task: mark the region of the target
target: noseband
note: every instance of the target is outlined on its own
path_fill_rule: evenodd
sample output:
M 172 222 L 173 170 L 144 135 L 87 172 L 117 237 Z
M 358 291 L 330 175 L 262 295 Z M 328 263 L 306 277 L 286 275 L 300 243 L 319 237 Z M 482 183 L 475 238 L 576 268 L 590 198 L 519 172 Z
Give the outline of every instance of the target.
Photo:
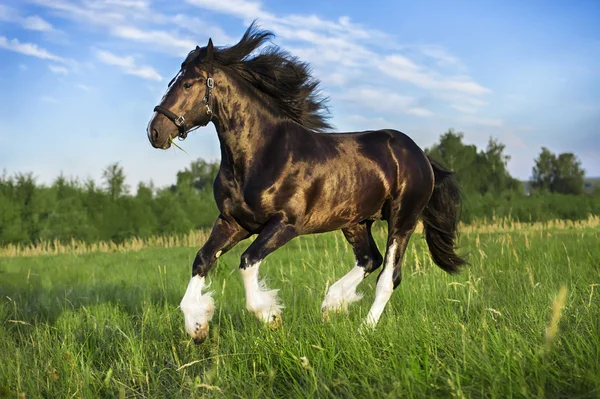
M 185 139 L 190 129 L 186 125 L 185 115 L 178 115 L 166 108 L 161 106 L 155 106 L 154 111 L 163 115 L 173 122 L 178 129 L 178 137 L 181 141 Z M 204 98 L 202 99 L 202 103 L 206 105 L 206 113 L 210 116 L 207 122 L 199 126 L 206 126 L 212 119 L 213 113 L 212 109 L 213 101 L 212 90 L 215 85 L 214 79 L 210 76 L 210 72 L 206 82 L 206 90 Z

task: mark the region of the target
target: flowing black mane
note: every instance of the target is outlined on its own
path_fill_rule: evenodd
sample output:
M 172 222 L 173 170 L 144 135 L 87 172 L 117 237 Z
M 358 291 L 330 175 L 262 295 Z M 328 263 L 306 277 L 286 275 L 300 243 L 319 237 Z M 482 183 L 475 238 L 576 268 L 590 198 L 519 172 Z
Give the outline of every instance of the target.
M 214 63 L 228 67 L 236 72 L 247 82 L 263 93 L 267 95 L 286 116 L 302 126 L 314 132 L 322 132 L 332 129 L 331 125 L 326 121 L 329 116 L 326 104 L 327 100 L 319 91 L 319 81 L 312 77 L 309 65 L 305 63 L 274 45 L 263 48 L 257 55 L 250 55 L 274 36 L 270 31 L 259 30 L 253 22 L 238 44 L 228 47 L 214 47 Z M 206 55 L 206 47 L 198 47 L 187 55 L 182 67 L 192 63 L 202 63 Z

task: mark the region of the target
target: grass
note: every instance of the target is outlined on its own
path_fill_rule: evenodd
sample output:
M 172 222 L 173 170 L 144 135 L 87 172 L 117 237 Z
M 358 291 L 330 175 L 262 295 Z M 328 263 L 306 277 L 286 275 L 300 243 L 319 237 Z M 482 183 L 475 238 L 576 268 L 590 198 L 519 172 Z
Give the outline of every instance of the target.
M 484 226 L 466 231 L 461 240 L 464 249 L 470 253 L 471 266 L 458 276 L 449 276 L 431 263 L 422 235 L 414 234 L 404 259 L 404 280 L 392 297 L 375 332 L 363 336 L 356 333 L 372 302 L 376 276 L 372 274 L 358 289 L 366 294 L 361 303 L 350 305 L 350 313 L 322 321 L 320 306 L 327 288 L 355 264 L 350 248 L 339 232 L 298 238 L 268 257 L 260 267 L 271 288 L 282 288 L 279 294 L 286 307 L 281 328 L 272 332 L 245 310 L 242 282 L 236 267 L 246 242 L 222 257 L 210 275 L 217 307 L 208 341 L 196 347 L 186 335 L 178 305 L 189 280 L 190 266 L 197 248 L 169 241 L 163 246 L 141 245 L 107 251 L 68 251 L 54 255 L 25 251 L 0 258 L 0 397 L 199 397 L 469 397 L 600 397 L 600 250 L 597 224 L 556 224 L 548 226 L 491 229 Z M 383 249 L 384 233 L 379 228 L 376 239 Z

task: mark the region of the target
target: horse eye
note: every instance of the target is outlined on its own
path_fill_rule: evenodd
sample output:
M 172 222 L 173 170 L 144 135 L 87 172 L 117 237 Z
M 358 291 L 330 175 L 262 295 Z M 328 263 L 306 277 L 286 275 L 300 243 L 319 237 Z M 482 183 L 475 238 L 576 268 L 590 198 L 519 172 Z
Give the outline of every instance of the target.
M 184 88 L 187 89 L 191 88 L 193 84 L 189 82 L 185 82 L 183 85 Z

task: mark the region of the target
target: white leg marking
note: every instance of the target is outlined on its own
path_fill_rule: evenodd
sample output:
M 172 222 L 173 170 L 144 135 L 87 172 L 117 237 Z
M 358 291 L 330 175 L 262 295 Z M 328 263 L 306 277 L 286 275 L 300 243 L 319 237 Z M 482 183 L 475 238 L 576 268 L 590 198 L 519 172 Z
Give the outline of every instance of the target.
M 365 321 L 363 322 L 363 326 L 370 327 L 375 327 L 383 311 L 393 292 L 393 273 L 395 265 L 394 263 L 397 247 L 397 242 L 394 240 L 388 249 L 386 256 L 385 267 L 376 287 L 376 294 L 374 302 L 369 312 Z
M 347 312 L 349 303 L 359 301 L 364 296 L 356 292 L 357 286 L 364 280 L 364 268 L 355 265 L 355 267 L 330 287 L 322 304 L 322 311 L 332 310 L 337 312 L 342 311 Z
M 180 308 L 184 314 L 185 328 L 189 335 L 196 340 L 202 341 L 207 337 L 209 328 L 209 322 L 213 316 L 215 309 L 211 291 L 202 295 L 202 291 L 205 287 L 205 278 L 197 275 L 192 277 L 189 283 L 185 294 L 180 304 Z
M 270 323 L 275 328 L 280 321 L 280 314 L 283 306 L 279 301 L 277 295 L 277 289 L 273 290 L 268 290 L 265 285 L 264 281 L 258 282 L 258 274 L 260 262 L 241 270 L 241 272 L 245 288 L 246 298 L 246 306 L 248 310 L 254 313 L 261 320 L 266 323 Z

